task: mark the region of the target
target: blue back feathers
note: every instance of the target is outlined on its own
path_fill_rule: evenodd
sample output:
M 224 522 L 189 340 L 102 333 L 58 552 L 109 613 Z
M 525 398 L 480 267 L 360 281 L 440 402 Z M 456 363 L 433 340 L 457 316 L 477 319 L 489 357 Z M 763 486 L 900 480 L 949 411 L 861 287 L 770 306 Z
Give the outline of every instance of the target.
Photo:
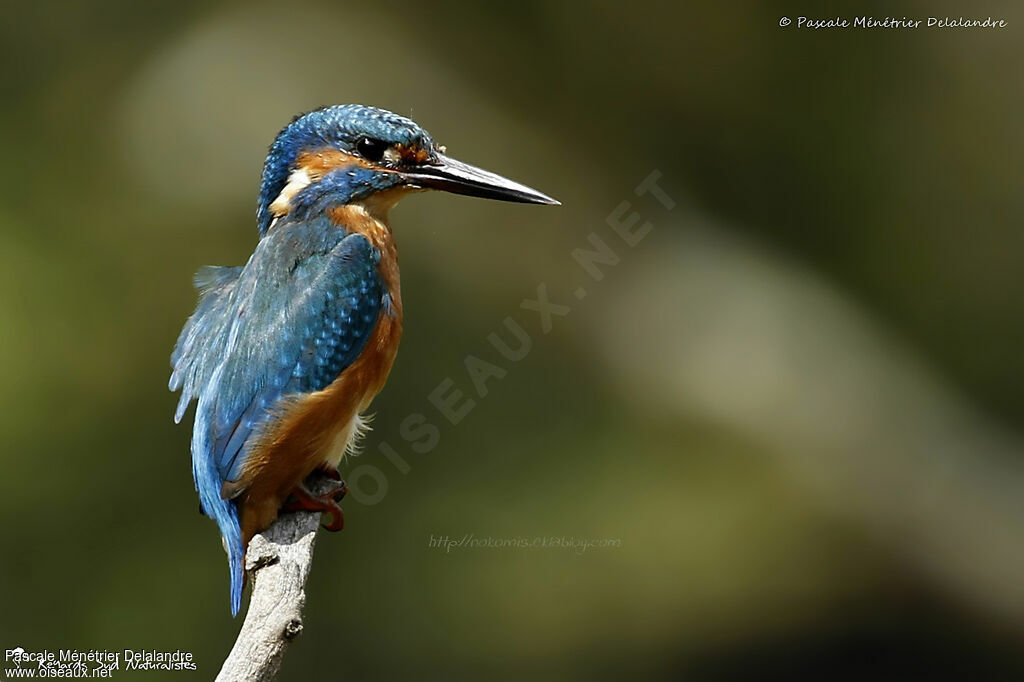
M 258 200 L 257 221 L 260 237 L 265 235 L 272 219 L 269 207 L 285 186 L 293 163 L 302 151 L 331 146 L 355 154 L 356 143 L 365 136 L 393 144 L 433 148 L 433 142 L 428 133 L 411 120 L 388 111 L 363 105 L 340 105 L 318 109 L 297 117 L 280 132 L 270 148 L 264 167 Z
M 222 495 L 224 483 L 239 478 L 248 453 L 275 406 L 293 396 L 323 389 L 359 356 L 375 325 L 382 309 L 389 309 L 388 293 L 377 269 L 381 253 L 362 235 L 345 233 L 324 216 L 296 222 L 286 220 L 263 238 L 245 268 L 205 268 L 196 279 L 202 289 L 198 307 L 183 329 L 172 355 L 173 372 L 169 385 L 172 390 L 183 389 L 174 420 L 180 421 L 192 399 L 198 399 L 192 442 L 193 474 L 204 512 L 217 522 L 225 541 L 231 575 L 231 608 L 234 615 L 240 607 L 244 576 L 242 562 L 245 553 L 236 504 Z

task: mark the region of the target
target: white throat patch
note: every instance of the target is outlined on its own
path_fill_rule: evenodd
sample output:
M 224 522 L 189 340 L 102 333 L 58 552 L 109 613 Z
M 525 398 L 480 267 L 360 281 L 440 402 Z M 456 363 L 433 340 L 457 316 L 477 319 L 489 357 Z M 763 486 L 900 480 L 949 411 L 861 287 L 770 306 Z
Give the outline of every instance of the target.
M 291 201 L 297 193 L 312 183 L 312 179 L 304 168 L 300 168 L 293 171 L 290 175 L 286 184 L 278 196 L 269 206 L 270 211 L 273 216 L 279 217 L 288 213 L 291 207 Z

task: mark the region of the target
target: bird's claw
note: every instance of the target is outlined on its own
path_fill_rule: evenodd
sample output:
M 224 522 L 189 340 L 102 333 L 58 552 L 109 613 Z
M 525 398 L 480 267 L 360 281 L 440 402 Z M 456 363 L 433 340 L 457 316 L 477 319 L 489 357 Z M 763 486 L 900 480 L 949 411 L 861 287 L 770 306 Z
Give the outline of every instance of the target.
M 348 489 L 347 485 L 343 480 L 339 480 L 338 485 L 334 487 L 328 492 L 336 502 L 340 502 L 348 493 Z
M 324 528 L 332 532 L 342 530 L 344 526 L 344 514 L 338 503 L 348 492 L 347 485 L 341 480 L 336 484 L 320 495 L 313 495 L 303 483 L 295 487 L 282 507 L 283 512 L 308 511 L 327 513 L 331 515 L 331 521 L 324 524 Z

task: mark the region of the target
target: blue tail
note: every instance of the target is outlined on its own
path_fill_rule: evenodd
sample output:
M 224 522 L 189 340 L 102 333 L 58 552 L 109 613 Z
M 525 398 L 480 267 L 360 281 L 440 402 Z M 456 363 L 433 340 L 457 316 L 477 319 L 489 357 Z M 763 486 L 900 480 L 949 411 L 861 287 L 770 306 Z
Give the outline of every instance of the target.
M 204 513 L 216 521 L 221 533 L 225 550 L 228 556 L 230 575 L 230 602 L 232 617 L 239 613 L 244 585 L 243 559 L 245 552 L 243 545 L 237 506 L 233 501 L 221 499 L 221 478 L 210 456 L 209 431 L 202 411 L 197 410 L 196 421 L 193 432 L 192 450 L 194 479 Z
M 240 525 L 238 519 L 237 507 L 233 501 L 227 501 L 226 504 L 229 508 L 229 514 L 223 523 L 219 517 L 217 521 L 220 527 L 228 557 L 230 576 L 230 604 L 232 616 L 237 616 L 240 608 L 244 583 L 243 561 L 245 550 L 242 544 Z

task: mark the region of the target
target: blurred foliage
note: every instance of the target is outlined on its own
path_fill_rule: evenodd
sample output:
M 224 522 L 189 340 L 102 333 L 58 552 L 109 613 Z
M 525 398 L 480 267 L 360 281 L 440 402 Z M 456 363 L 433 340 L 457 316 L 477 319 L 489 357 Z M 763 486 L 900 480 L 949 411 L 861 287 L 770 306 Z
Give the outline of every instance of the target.
M 0 648 L 187 649 L 210 678 L 231 645 L 238 625 L 228 617 L 227 570 L 214 525 L 195 513 L 186 428 L 170 421 L 176 398 L 166 391 L 169 350 L 194 301 L 190 275 L 199 265 L 243 263 L 255 242 L 255 194 L 263 153 L 290 116 L 325 103 L 363 102 L 413 116 L 456 156 L 535 186 L 565 203 L 554 211 L 440 196 L 409 198 L 392 216 L 402 255 L 407 334 L 362 456 L 346 464 L 378 466 L 388 485 L 379 505 L 346 501 L 347 530 L 319 539 L 304 636 L 288 654 L 281 679 L 623 679 L 944 679 L 1021 677 L 1024 600 L 1020 592 L 1020 432 L 1024 422 L 1024 271 L 1021 267 L 1024 93 L 1015 74 L 1024 57 L 1018 6 L 1000 2 L 984 10 L 1011 22 L 1003 31 L 811 31 L 779 28 L 779 17 L 797 8 L 748 2 L 667 8 L 660 3 L 330 3 L 52 2 L 7 5 L 0 27 L 5 163 L 0 166 L 0 443 L 0 511 L 5 534 Z M 595 284 L 569 255 L 593 234 L 616 240 L 605 219 L 623 200 L 656 226 Z M 508 370 L 458 427 L 446 423 L 426 397 L 446 377 L 471 396 L 463 359 L 471 353 Z M 589 551 L 429 548 L 430 537 L 566 536 L 621 539 L 621 547 Z M 485 339 L 510 315 L 534 338 L 530 355 L 514 365 L 498 358 Z M 519 307 L 542 283 L 573 311 L 544 334 L 536 315 Z M 398 434 L 409 413 L 424 413 L 442 432 L 436 449 L 419 455 Z M 964 6 L 874 2 L 846 14 L 961 15 Z M 632 189 L 655 168 L 678 205 L 672 212 Z M 405 474 L 377 448 L 392 443 L 409 467 Z M 571 295 L 582 282 L 593 288 L 580 302 Z

